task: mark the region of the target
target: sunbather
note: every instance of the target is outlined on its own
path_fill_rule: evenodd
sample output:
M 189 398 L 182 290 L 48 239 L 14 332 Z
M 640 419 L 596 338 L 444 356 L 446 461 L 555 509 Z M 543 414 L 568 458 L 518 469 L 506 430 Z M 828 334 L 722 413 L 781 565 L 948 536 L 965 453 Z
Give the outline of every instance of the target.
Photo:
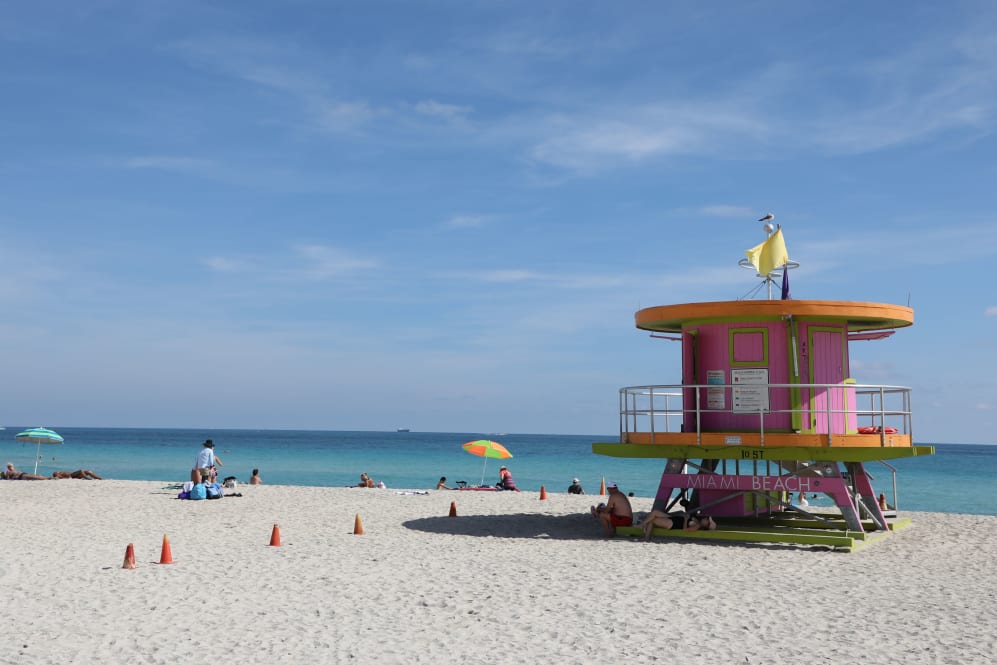
M 3 474 L 3 478 L 10 480 L 40 480 L 49 479 L 45 476 L 22 472 L 17 470 L 12 463 L 8 462 L 6 466 L 6 470 Z
M 715 521 L 709 516 L 702 516 L 690 515 L 684 512 L 667 513 L 662 511 L 653 510 L 644 517 L 641 524 L 645 540 L 649 540 L 655 527 L 671 530 L 695 531 L 702 530 L 716 530 L 717 526 Z
M 61 479 L 69 478 L 82 479 L 94 479 L 101 480 L 102 478 L 90 470 L 84 470 L 80 469 L 72 472 L 60 471 L 53 472 L 52 478 Z

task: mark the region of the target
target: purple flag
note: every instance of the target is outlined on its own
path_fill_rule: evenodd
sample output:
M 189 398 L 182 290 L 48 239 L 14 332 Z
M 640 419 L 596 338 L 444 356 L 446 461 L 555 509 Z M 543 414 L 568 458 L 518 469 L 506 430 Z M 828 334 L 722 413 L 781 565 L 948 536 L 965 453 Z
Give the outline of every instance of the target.
M 781 300 L 787 300 L 791 299 L 789 283 L 789 267 L 788 263 L 783 266 L 783 271 L 781 293 Z

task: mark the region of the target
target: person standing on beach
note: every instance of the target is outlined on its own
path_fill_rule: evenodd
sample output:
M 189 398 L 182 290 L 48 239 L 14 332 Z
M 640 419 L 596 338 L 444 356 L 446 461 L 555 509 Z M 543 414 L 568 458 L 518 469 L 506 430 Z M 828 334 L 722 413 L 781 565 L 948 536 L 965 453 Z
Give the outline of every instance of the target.
M 567 493 L 572 494 L 576 494 L 580 495 L 585 493 L 582 487 L 578 478 L 572 478 L 572 484 L 567 488 Z
M 201 482 L 202 470 L 208 473 L 203 475 L 210 475 L 210 469 L 217 464 L 219 466 L 224 466 L 221 459 L 214 455 L 214 445 L 212 439 L 207 439 L 204 443 L 202 448 L 197 455 L 194 467 L 191 472 L 191 481 L 195 483 Z
M 606 504 L 598 507 L 592 505 L 591 512 L 600 522 L 607 537 L 615 536 L 617 526 L 630 526 L 633 522 L 633 513 L 629 498 L 620 491 L 616 482 L 611 482 L 606 485 L 609 494 Z

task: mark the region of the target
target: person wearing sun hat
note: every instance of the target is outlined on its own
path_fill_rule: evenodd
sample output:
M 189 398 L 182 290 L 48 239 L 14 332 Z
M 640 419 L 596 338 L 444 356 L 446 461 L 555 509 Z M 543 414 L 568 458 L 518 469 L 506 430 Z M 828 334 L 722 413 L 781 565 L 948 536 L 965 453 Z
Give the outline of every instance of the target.
M 580 481 L 578 477 L 572 479 L 572 484 L 567 488 L 567 493 L 572 494 L 585 494 L 584 490 L 580 484 Z
M 499 489 L 518 492 L 520 491 L 517 487 L 512 475 L 507 466 L 500 466 L 499 474 L 500 480 L 496 485 Z
M 633 512 L 628 497 L 620 491 L 616 482 L 609 482 L 606 486 L 609 495 L 606 503 L 591 507 L 591 512 L 600 522 L 607 537 L 613 537 L 616 533 L 616 527 L 633 525 Z
M 214 444 L 211 439 L 207 439 L 204 443 L 196 458 L 194 467 L 191 472 L 191 481 L 195 483 L 201 482 L 202 472 L 206 470 L 210 476 L 210 469 L 216 465 L 223 466 L 221 459 L 214 455 Z

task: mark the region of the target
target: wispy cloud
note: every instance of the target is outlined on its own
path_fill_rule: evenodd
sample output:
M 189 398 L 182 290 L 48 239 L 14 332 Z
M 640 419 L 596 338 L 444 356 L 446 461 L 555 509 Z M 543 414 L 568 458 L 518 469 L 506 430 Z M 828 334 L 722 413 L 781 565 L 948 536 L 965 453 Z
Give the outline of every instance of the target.
M 259 280 L 273 282 L 284 282 L 288 280 L 325 281 L 337 279 L 377 269 L 381 266 L 381 262 L 373 258 L 362 256 L 334 246 L 314 244 L 301 244 L 291 247 L 289 251 L 257 256 L 213 256 L 202 259 L 201 263 L 214 272 L 225 274 L 240 274 L 253 275 Z
M 211 271 L 221 273 L 234 273 L 243 272 L 251 268 L 252 262 L 245 259 L 215 256 L 202 259 L 202 263 Z
M 471 107 L 440 103 L 434 100 L 425 100 L 418 102 L 415 106 L 416 112 L 427 116 L 441 118 L 450 121 L 464 120 L 471 111 Z
M 985 316 L 989 317 L 993 316 L 997 316 L 997 306 L 990 306 L 985 309 L 984 314 Z
M 138 156 L 126 159 L 124 163 L 125 167 L 131 169 L 150 169 L 201 174 L 216 167 L 215 163 L 209 160 L 189 157 L 147 155 L 149 156 Z
M 445 226 L 449 228 L 476 228 L 481 227 L 490 222 L 491 217 L 486 215 L 477 215 L 459 214 L 451 217 L 445 222 Z
M 732 112 L 709 104 L 663 103 L 628 109 L 606 108 L 601 114 L 573 117 L 558 116 L 547 122 L 548 137 L 544 138 L 530 150 L 530 157 L 537 162 L 583 172 L 596 172 L 634 163 L 653 157 L 717 153 L 725 143 L 766 132 L 765 124 L 747 113 Z
M 752 217 L 757 211 L 747 207 L 741 206 L 727 205 L 719 204 L 717 205 L 706 205 L 699 209 L 700 214 L 712 217 L 737 218 Z
M 301 263 L 297 271 L 313 280 L 326 280 L 351 274 L 362 271 L 368 271 L 378 268 L 380 263 L 373 259 L 352 254 L 339 248 L 322 245 L 297 245 L 294 249 L 295 254 L 301 259 Z

